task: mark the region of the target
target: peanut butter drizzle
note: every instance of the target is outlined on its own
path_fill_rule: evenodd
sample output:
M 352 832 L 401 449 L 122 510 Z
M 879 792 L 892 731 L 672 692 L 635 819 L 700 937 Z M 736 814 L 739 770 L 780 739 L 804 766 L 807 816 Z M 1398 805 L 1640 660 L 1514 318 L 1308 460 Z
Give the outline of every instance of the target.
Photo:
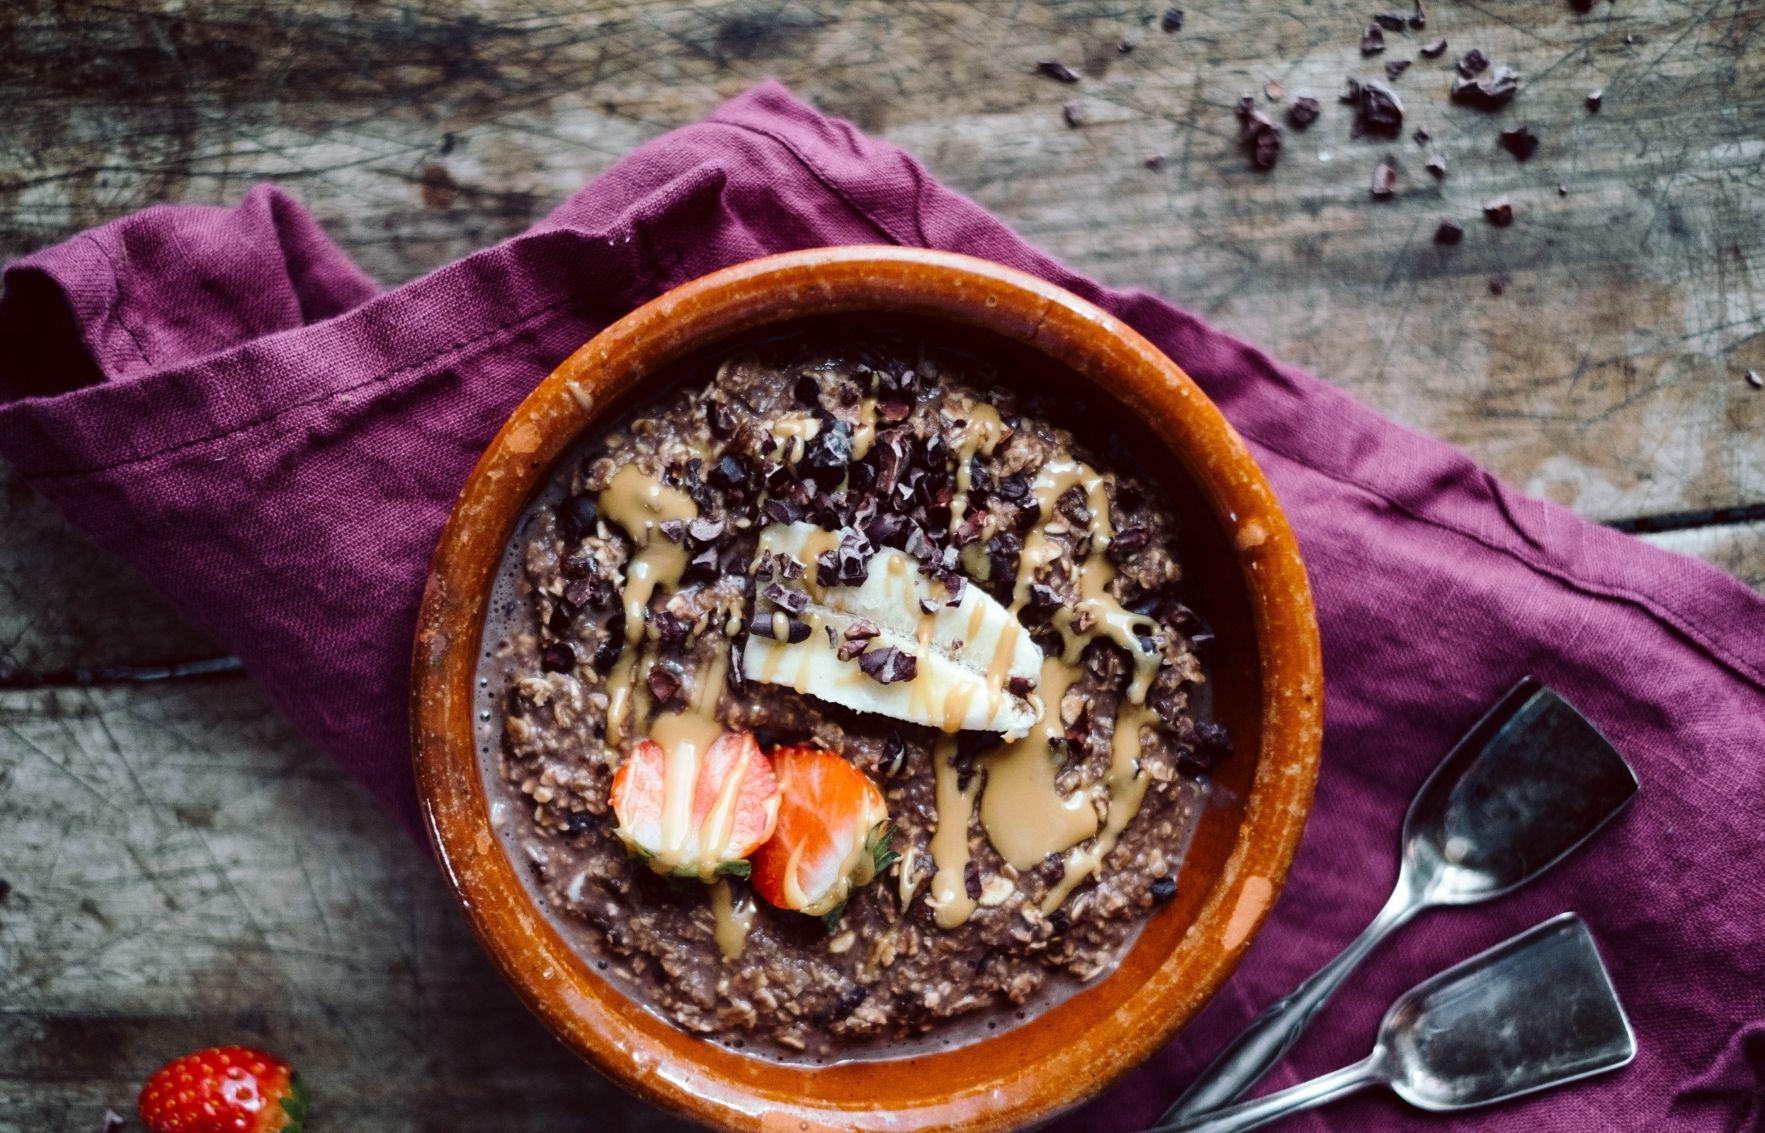
M 625 647 L 609 678 L 608 739 L 614 745 L 623 741 L 638 667 L 638 645 L 644 635 L 646 610 L 656 591 L 675 588 L 689 560 L 684 546 L 662 537 L 656 529 L 665 520 L 691 521 L 699 516 L 696 504 L 682 492 L 666 486 L 634 464 L 624 465 L 598 497 L 599 510 L 628 533 L 636 548 L 626 570 L 626 582 L 620 597 L 625 615 Z
M 857 416 L 857 423 L 853 429 L 852 456 L 853 461 L 862 460 L 874 444 L 876 433 L 876 398 L 866 397 L 860 401 Z
M 937 870 L 932 880 L 928 900 L 940 929 L 951 929 L 963 924 L 972 915 L 977 903 L 967 895 L 966 868 L 970 859 L 968 827 L 980 781 L 978 774 L 972 778 L 966 789 L 958 788 L 958 773 L 952 762 L 956 749 L 955 739 L 941 736 L 933 750 L 936 781 L 935 795 L 938 818 L 930 849 Z
M 967 510 L 967 495 L 972 487 L 972 460 L 977 452 L 990 457 L 1006 434 L 1006 428 L 996 409 L 985 402 L 976 402 L 969 408 L 962 435 L 956 446 L 956 492 L 950 506 L 951 514 L 949 530 L 955 532 Z
M 752 898 L 745 895 L 738 901 L 734 899 L 730 884 L 720 879 L 710 887 L 710 900 L 715 923 L 715 938 L 722 956 L 729 960 L 739 959 L 745 948 L 745 943 L 755 917 L 756 910 Z
M 1048 854 L 1063 852 L 1095 835 L 1098 827 L 1097 814 L 1085 792 L 1079 790 L 1063 798 L 1055 787 L 1058 759 L 1052 744 L 1065 735 L 1059 714 L 1059 702 L 1078 674 L 1058 658 L 1045 659 L 1036 695 L 1045 705 L 1043 717 L 1026 738 L 996 750 L 981 758 L 986 778 L 980 801 L 981 822 L 993 846 L 1007 862 L 1021 871 L 1036 867 Z
M 821 420 L 805 413 L 787 415 L 771 424 L 769 431 L 774 440 L 780 445 L 781 459 L 792 465 L 798 464 L 805 452 L 807 442 L 817 436 L 821 428 Z
M 1108 778 L 1109 804 L 1103 827 L 1089 847 L 1069 849 L 1064 860 L 1065 872 L 1060 882 L 1045 896 L 1041 907 L 1044 914 L 1053 912 L 1080 883 L 1100 871 L 1103 861 L 1115 846 L 1121 834 L 1138 812 L 1151 779 L 1139 773 L 1140 735 L 1142 728 L 1155 724 L 1159 718 L 1149 707 L 1129 703 L 1122 706 L 1116 719 L 1111 768 Z

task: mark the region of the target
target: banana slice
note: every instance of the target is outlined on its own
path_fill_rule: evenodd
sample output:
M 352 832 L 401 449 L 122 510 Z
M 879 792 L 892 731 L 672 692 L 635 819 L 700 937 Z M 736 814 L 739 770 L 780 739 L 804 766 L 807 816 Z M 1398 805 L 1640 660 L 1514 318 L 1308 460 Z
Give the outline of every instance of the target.
M 950 731 L 973 730 L 1003 733 L 1007 739 L 1021 738 L 1041 719 L 1044 705 L 1033 693 L 1042 669 L 1042 654 L 1013 614 L 975 585 L 963 586 L 956 602 L 943 582 L 925 577 L 912 557 L 889 547 L 870 555 L 862 584 L 821 585 L 817 559 L 838 547 L 840 536 L 804 522 L 769 526 L 761 532 L 757 561 L 765 564 L 782 555 L 805 568 L 774 571 L 763 567 L 757 581 L 756 607 L 741 663 L 746 679 L 782 685 L 838 705 Z

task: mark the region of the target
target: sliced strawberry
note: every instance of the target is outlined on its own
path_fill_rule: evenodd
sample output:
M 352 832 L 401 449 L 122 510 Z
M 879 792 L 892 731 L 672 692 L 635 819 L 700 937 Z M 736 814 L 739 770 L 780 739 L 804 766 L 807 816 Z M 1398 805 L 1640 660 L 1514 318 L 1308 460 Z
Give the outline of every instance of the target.
M 701 752 L 684 744 L 671 753 L 649 738 L 638 743 L 614 774 L 609 798 L 618 820 L 616 835 L 660 872 L 709 880 L 722 873 L 746 873 L 745 858 L 771 835 L 779 811 L 779 795 L 771 761 L 748 732 L 723 732 Z M 670 798 L 670 761 L 682 761 L 674 781 L 685 786 L 686 798 Z
M 770 751 L 781 796 L 776 829 L 752 856 L 751 880 L 756 892 L 773 905 L 818 916 L 837 915 L 854 888 L 866 884 L 892 860 L 887 850 L 888 814 L 882 794 L 871 780 L 836 753 L 803 747 L 778 747 Z

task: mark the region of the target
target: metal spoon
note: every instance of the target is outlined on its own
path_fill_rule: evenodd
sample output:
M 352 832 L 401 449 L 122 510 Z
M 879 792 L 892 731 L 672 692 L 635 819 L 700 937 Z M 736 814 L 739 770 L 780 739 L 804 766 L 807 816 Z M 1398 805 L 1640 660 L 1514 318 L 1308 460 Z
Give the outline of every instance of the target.
M 1531 678 L 1523 678 L 1471 729 L 1427 779 L 1410 805 L 1401 835 L 1403 860 L 1393 893 L 1369 926 L 1345 950 L 1287 996 L 1266 1008 L 1209 1066 L 1160 1119 L 1170 1120 L 1218 1109 L 1243 1094 L 1284 1056 L 1342 981 L 1390 933 L 1426 907 L 1477 903 L 1505 894 L 1542 873 L 1596 832 L 1620 811 L 1637 789 L 1636 776 L 1608 740 L 1564 699 Z
M 1382 1021 L 1373 1052 L 1362 1061 L 1278 1093 L 1223 1110 L 1158 1126 L 1147 1133 L 1239 1133 L 1375 1084 L 1386 1083 L 1404 1100 L 1427 1111 L 1450 1111 L 1494 1103 L 1627 1065 L 1635 1055 L 1635 1039 L 1587 928 L 1576 915 L 1566 912 L 1418 984 L 1395 1002 Z

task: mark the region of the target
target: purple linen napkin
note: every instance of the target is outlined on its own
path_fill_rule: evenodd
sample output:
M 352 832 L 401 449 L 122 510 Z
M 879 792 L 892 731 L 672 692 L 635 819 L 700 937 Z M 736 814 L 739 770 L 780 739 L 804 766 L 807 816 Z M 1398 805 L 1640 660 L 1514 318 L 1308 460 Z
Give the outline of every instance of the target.
M 1530 672 L 1562 691 L 1619 744 L 1643 780 L 1637 803 L 1589 848 L 1520 895 L 1477 909 L 1433 913 L 1411 926 L 1348 985 L 1269 1084 L 1281 1087 L 1364 1055 L 1383 1008 L 1412 982 L 1565 908 L 1589 920 L 1638 1032 L 1640 1056 L 1628 1070 L 1511 1105 L 1449 1118 L 1423 1118 L 1386 1095 L 1364 1095 L 1291 1123 L 1295 1130 L 1748 1130 L 1765 1117 L 1765 602 L 1725 575 L 1512 492 L 1450 447 L 1411 433 L 1148 293 L 1104 289 L 1043 255 L 970 201 L 940 187 L 912 157 L 808 108 L 771 83 L 636 151 L 529 232 L 387 293 L 378 290 L 283 192 L 260 186 L 236 207 L 154 207 L 12 264 L 0 306 L 0 452 L 96 541 L 136 566 L 205 631 L 234 652 L 293 721 L 415 830 L 406 712 L 409 647 L 429 556 L 460 483 L 503 417 L 567 353 L 633 306 L 700 273 L 770 252 L 831 243 L 885 242 L 960 250 L 1034 272 L 1104 306 L 1151 338 L 1198 380 L 1252 445 L 1296 527 L 1316 588 L 1327 674 L 1327 748 L 1314 812 L 1285 893 L 1238 975 L 1172 1046 L 1061 1128 L 1128 1131 L 1148 1121 L 1247 1019 L 1339 949 L 1372 916 L 1395 879 L 1395 840 L 1407 800 L 1450 743 L 1518 676 Z

